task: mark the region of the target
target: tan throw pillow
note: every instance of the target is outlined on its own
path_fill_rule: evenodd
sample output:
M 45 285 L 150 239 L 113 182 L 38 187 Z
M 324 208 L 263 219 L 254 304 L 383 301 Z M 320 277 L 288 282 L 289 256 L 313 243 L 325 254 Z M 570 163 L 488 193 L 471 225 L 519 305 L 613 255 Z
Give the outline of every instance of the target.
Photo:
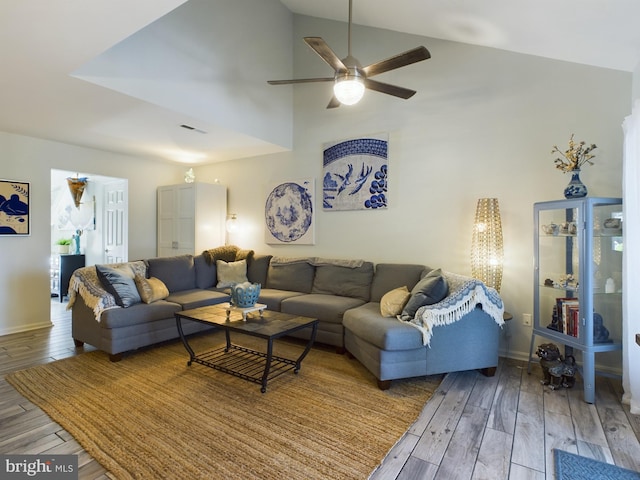
M 248 281 L 247 276 L 247 260 L 242 260 L 234 262 L 225 262 L 219 259 L 216 264 L 218 282 L 217 284 L 217 288 L 224 288 L 233 286 L 239 283 L 243 283 Z
M 147 278 L 137 275 L 135 279 L 136 286 L 143 302 L 149 304 L 162 299 L 166 298 L 169 294 L 168 288 L 166 286 L 161 280 L 155 277 Z
M 381 313 L 383 317 L 394 317 L 400 314 L 409 299 L 411 294 L 406 286 L 397 288 L 386 293 L 382 298 L 380 303 Z

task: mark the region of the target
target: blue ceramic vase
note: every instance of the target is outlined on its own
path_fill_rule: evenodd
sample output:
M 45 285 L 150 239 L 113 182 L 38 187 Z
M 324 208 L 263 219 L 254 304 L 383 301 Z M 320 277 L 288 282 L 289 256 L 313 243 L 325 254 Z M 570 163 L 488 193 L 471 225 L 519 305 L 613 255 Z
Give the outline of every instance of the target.
M 566 199 L 570 199 L 581 198 L 587 196 L 587 188 L 581 181 L 579 176 L 580 172 L 580 169 L 570 170 L 571 176 L 572 174 L 571 180 L 567 186 L 564 191 L 564 195 Z

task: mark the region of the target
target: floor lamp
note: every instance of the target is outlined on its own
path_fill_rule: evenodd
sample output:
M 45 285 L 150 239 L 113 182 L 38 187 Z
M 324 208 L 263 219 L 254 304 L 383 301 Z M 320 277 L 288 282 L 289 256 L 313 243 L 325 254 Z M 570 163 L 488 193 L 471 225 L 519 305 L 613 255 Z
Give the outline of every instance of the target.
M 480 198 L 477 203 L 473 230 L 471 256 L 471 266 L 472 276 L 481 281 L 486 285 L 500 291 L 502 279 L 503 261 L 503 240 L 498 198 Z

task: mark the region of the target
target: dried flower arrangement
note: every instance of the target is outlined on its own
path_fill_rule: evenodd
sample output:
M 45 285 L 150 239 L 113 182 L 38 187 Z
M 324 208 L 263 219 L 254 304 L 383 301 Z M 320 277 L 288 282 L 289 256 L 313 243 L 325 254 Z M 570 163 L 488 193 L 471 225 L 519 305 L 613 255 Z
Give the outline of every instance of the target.
M 563 171 L 564 173 L 580 169 L 585 163 L 593 165 L 591 159 L 595 157 L 591 152 L 598 147 L 595 144 L 585 147 L 586 143 L 582 141 L 576 143 L 574 140 L 574 134 L 572 134 L 569 141 L 569 148 L 563 153 L 555 144 L 551 153 L 560 153 L 563 158 L 556 158 L 554 162 L 557 168 Z

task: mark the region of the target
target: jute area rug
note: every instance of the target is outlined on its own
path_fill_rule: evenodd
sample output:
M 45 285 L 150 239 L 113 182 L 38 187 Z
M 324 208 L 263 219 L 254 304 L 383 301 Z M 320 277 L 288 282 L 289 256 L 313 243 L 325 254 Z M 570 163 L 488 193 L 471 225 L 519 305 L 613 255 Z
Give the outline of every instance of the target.
M 261 394 L 259 385 L 196 364 L 186 367 L 188 356 L 181 343 L 175 342 L 134 353 L 113 364 L 103 352 L 92 352 L 10 374 L 6 380 L 71 434 L 85 449 L 117 479 L 306 479 L 366 479 L 415 420 L 441 380 L 440 376 L 418 378 L 394 382 L 390 390 L 380 392 L 373 376 L 355 360 L 315 346 L 304 361 L 298 375 L 289 372 L 269 382 L 266 394 Z M 224 344 L 224 335 L 216 333 L 196 337 L 191 341 L 196 351 Z M 277 342 L 274 354 L 296 358 L 302 349 L 298 342 Z M 243 336 L 237 343 L 264 349 L 258 340 Z

